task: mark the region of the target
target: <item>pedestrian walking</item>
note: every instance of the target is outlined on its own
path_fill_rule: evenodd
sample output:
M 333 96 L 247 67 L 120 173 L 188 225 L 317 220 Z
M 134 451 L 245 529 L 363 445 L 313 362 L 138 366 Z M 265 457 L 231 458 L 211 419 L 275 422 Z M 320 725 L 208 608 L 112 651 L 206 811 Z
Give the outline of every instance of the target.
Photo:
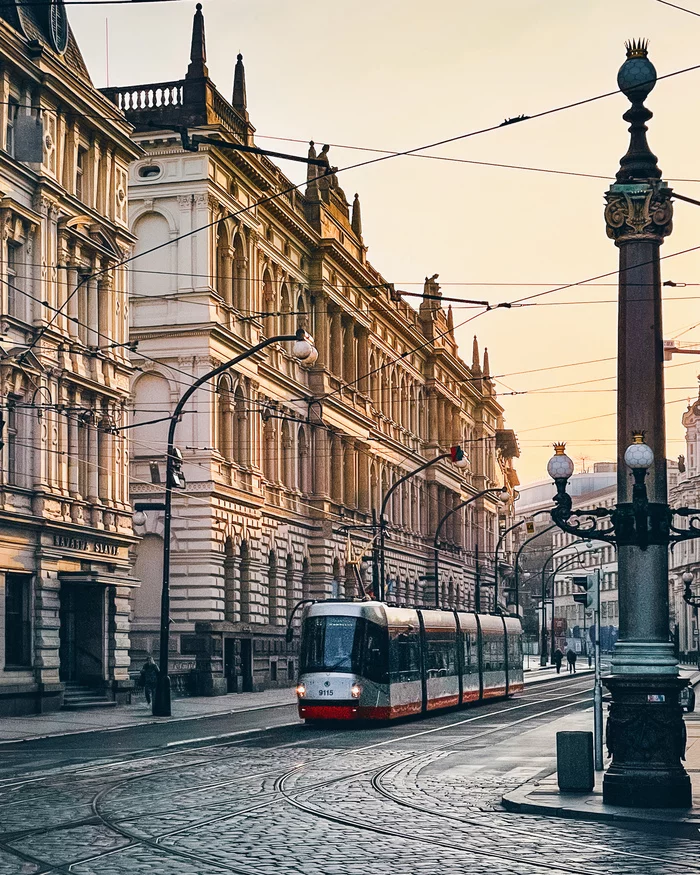
M 567 653 L 567 660 L 569 669 L 569 673 L 576 673 L 576 662 L 577 656 L 575 652 L 570 648 Z
M 556 673 L 559 674 L 560 672 L 563 659 L 563 654 L 561 650 L 557 648 L 554 653 L 553 657 L 553 661 L 556 668 Z
M 154 662 L 151 656 L 149 655 L 140 673 L 140 683 L 143 687 L 147 704 L 151 704 L 151 700 L 156 688 L 159 672 L 158 666 Z

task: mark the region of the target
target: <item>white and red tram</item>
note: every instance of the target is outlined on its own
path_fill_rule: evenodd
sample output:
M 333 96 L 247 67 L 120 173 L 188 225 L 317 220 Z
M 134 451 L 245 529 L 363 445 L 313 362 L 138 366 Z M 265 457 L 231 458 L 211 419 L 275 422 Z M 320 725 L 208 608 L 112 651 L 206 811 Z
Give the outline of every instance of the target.
M 522 631 L 519 619 L 497 615 L 485 615 L 459 611 L 401 608 L 374 601 L 362 602 L 323 601 L 305 608 L 302 620 L 299 678 L 297 692 L 300 717 L 308 721 L 318 720 L 391 719 L 513 694 L 523 689 Z

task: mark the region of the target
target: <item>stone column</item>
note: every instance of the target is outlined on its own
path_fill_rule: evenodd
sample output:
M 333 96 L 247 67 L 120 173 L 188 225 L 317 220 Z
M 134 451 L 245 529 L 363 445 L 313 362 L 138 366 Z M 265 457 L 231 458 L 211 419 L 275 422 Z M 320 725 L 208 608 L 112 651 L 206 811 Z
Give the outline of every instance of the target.
M 355 442 L 353 438 L 344 438 L 345 449 L 344 458 L 345 458 L 344 473 L 344 505 L 349 508 L 354 508 L 358 506 L 358 499 L 356 485 L 356 455 Z
M 70 414 L 68 418 L 68 471 L 69 493 L 72 498 L 79 500 L 81 499 L 79 482 L 79 460 L 80 456 L 79 441 L 79 414 L 77 411 Z M 80 395 L 76 392 L 72 403 L 75 408 L 80 407 Z
M 664 418 L 663 343 L 659 247 L 672 228 L 671 193 L 646 142 L 646 122 L 653 116 L 643 103 L 655 83 L 656 71 L 648 60 L 645 43 L 628 44 L 627 60 L 618 74 L 618 84 L 633 106 L 622 117 L 630 123 L 630 147 L 606 196 L 606 230 L 619 249 L 618 372 L 618 502 L 616 520 L 618 555 L 620 632 L 612 662 L 612 676 L 604 680 L 612 695 L 605 740 L 614 760 L 602 783 L 604 803 L 638 807 L 688 807 L 692 804 L 690 780 L 681 763 L 685 747 L 685 730 L 677 695 L 686 682 L 679 680 L 677 663 L 669 636 L 668 572 L 668 534 L 662 523 L 645 548 L 639 547 L 635 533 L 631 473 L 623 458 L 635 431 L 643 431 L 655 458 L 646 478 L 650 512 L 664 520 L 667 507 L 666 458 Z
M 342 504 L 343 500 L 343 484 L 344 480 L 343 473 L 343 449 L 341 436 L 333 433 L 331 441 L 331 453 L 332 499 L 336 502 Z
M 86 322 L 88 327 L 87 332 L 87 345 L 91 347 L 95 347 L 100 345 L 97 332 L 99 328 L 99 310 L 98 283 L 96 279 L 89 279 L 86 284 L 87 286 L 87 317 Z

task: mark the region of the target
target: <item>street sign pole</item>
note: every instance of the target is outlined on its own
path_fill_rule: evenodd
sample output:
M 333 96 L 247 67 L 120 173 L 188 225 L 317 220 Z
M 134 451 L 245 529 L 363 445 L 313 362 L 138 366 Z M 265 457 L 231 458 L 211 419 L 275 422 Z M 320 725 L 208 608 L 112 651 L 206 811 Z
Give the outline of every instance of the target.
M 596 590 L 595 609 L 593 615 L 593 619 L 596 631 L 595 636 L 594 659 L 594 763 L 596 771 L 603 771 L 603 721 L 602 698 L 602 683 L 600 637 L 600 580 L 601 576 L 600 569 L 596 569 Z

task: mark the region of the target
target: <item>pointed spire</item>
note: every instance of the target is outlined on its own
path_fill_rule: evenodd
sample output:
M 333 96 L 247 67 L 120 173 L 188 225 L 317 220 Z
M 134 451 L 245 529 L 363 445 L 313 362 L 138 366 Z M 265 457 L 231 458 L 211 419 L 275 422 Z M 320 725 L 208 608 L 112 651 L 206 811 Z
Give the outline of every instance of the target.
M 235 67 L 232 106 L 243 115 L 247 117 L 247 100 L 245 76 L 245 71 L 243 63 L 243 56 L 239 53 L 237 56 L 237 62 Z
M 484 353 L 483 373 L 485 377 L 490 377 L 490 366 L 489 359 L 488 350 L 486 347 Z
M 472 371 L 481 371 L 480 364 L 479 348 L 478 343 L 477 336 L 474 334 L 473 343 Z
M 317 175 L 318 167 L 312 164 L 307 164 L 307 182 L 310 182 L 315 179 Z M 313 139 L 309 143 L 309 148 L 307 157 L 310 159 L 317 159 L 317 154 L 315 149 L 315 145 Z
M 204 17 L 202 13 L 202 3 L 197 3 L 194 17 L 190 59 L 190 63 L 187 73 L 187 78 L 192 79 L 208 77 L 208 69 L 206 65 L 206 45 L 204 21 Z
M 352 214 L 351 225 L 354 232 L 358 238 L 362 238 L 362 227 L 361 210 L 359 196 L 356 192 L 352 206 Z
M 448 331 L 451 336 L 454 336 L 454 321 L 452 308 L 450 303 L 448 306 L 447 319 L 447 325 Z

